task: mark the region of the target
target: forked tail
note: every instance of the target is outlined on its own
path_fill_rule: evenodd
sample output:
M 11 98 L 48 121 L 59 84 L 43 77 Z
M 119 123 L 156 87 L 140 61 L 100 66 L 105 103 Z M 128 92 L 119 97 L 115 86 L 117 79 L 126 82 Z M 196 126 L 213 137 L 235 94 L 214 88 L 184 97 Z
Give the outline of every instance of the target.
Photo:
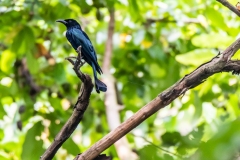
M 97 78 L 97 75 L 95 66 L 92 62 L 93 74 L 94 72 L 94 78 L 96 90 L 97 93 L 100 93 L 100 91 L 105 92 L 107 91 L 107 86 L 101 81 Z

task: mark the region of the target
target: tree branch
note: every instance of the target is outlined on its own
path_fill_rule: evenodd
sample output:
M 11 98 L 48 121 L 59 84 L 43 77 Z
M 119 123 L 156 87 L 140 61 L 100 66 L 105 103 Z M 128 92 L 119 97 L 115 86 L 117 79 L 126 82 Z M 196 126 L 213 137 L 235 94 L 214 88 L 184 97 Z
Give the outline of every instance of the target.
M 155 19 L 153 18 L 147 18 L 145 24 L 150 24 L 158 22 L 165 23 L 177 23 L 178 21 L 174 19 L 169 18 L 171 17 L 166 17 L 164 18 Z M 199 24 L 200 22 L 198 19 L 194 18 L 191 18 L 183 20 L 183 23 L 188 23 L 186 24 L 194 23 Z
M 84 112 L 85 112 L 88 106 L 91 93 L 93 88 L 93 84 L 91 79 L 88 75 L 84 74 L 81 73 L 79 69 L 80 68 L 82 64 L 81 59 L 81 47 L 79 47 L 77 51 L 78 52 L 78 56 L 77 56 L 75 61 L 74 61 L 69 58 L 66 59 L 71 62 L 74 66 L 73 68 L 75 72 L 79 78 L 83 83 L 82 83 L 77 102 L 75 104 L 73 113 L 71 116 L 62 128 L 61 130 L 55 138 L 54 141 L 40 158 L 42 160 L 48 160 L 52 159 L 58 150 L 62 145 L 70 136 L 76 128 L 81 120 L 82 120 Z
M 169 104 L 178 97 L 184 94 L 188 90 L 197 86 L 205 81 L 209 77 L 216 73 L 224 71 L 232 71 L 238 73 L 240 69 L 239 61 L 230 61 L 230 58 L 239 50 L 240 46 L 240 37 L 230 46 L 222 53 L 221 53 L 208 62 L 200 66 L 194 71 L 177 82 L 172 86 L 161 93 L 154 99 L 142 108 L 136 113 L 128 119 L 115 129 L 108 134 L 79 156 L 78 156 L 77 160 L 87 160 L 92 159 L 95 157 L 129 132 L 141 123 L 146 119 L 155 113 L 162 108 L 163 108 Z
M 229 1 L 223 0 L 216 0 L 219 2 L 223 5 L 230 9 L 232 11 L 240 17 L 240 11 L 235 7 L 228 2 Z

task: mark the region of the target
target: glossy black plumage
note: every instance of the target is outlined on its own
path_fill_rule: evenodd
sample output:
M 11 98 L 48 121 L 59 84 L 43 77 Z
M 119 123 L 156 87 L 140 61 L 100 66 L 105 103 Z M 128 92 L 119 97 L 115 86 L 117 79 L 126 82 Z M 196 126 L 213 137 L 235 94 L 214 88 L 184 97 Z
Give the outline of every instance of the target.
M 71 44 L 74 49 L 77 50 L 77 49 L 81 44 L 82 48 L 82 58 L 92 67 L 94 75 L 96 91 L 99 93 L 100 91 L 105 92 L 106 92 L 107 88 L 107 86 L 97 78 L 97 72 L 102 75 L 102 71 L 97 61 L 97 56 L 95 51 L 89 38 L 86 33 L 82 30 L 80 24 L 76 21 L 72 19 L 67 19 L 65 20 L 57 20 L 57 22 L 60 22 L 64 24 L 67 28 L 66 37 Z

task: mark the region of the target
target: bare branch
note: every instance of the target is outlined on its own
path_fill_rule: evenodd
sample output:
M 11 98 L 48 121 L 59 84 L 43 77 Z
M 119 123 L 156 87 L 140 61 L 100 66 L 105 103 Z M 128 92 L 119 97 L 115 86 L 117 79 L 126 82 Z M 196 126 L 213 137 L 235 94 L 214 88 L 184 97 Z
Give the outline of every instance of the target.
M 221 54 L 218 55 L 208 62 L 202 65 L 195 70 L 191 73 L 180 80 L 168 89 L 159 94 L 156 98 L 143 107 L 136 113 L 128 119 L 115 129 L 108 134 L 79 156 L 78 156 L 77 160 L 87 160 L 92 159 L 95 157 L 129 132 L 141 123 L 146 119 L 155 113 L 162 108 L 163 108 L 169 104 L 178 97 L 184 94 L 188 90 L 197 86 L 205 81 L 206 79 L 214 74 L 224 71 L 230 71 L 230 66 L 234 66 L 231 71 L 239 71 L 239 61 L 230 61 L 230 59 L 236 52 L 240 47 L 240 38 L 239 38 Z
M 240 17 L 240 11 L 235 7 L 228 2 L 229 1 L 223 0 L 216 0 L 219 2 L 223 5 L 230 9 L 232 11 Z
M 177 23 L 178 21 L 174 19 L 172 19 L 169 17 L 164 17 L 166 18 L 161 18 L 157 19 L 151 18 L 146 19 L 146 20 L 145 24 L 149 24 L 158 22 L 165 23 Z M 183 23 L 188 23 L 186 24 L 193 23 L 199 24 L 200 22 L 198 19 L 194 18 L 191 18 L 183 20 Z
M 82 64 L 81 59 L 81 47 L 79 47 L 77 51 L 78 52 L 78 56 L 77 56 L 75 61 L 67 59 L 69 61 L 74 65 L 73 69 L 79 78 L 83 83 L 82 83 L 77 102 L 75 104 L 73 113 L 71 116 L 62 128 L 61 130 L 55 138 L 54 141 L 40 158 L 42 160 L 47 160 L 52 159 L 58 150 L 62 145 L 70 136 L 76 128 L 81 120 L 82 120 L 84 112 L 85 112 L 88 106 L 91 93 L 93 88 L 93 84 L 91 78 L 87 75 L 83 74 L 79 69 L 80 68 Z

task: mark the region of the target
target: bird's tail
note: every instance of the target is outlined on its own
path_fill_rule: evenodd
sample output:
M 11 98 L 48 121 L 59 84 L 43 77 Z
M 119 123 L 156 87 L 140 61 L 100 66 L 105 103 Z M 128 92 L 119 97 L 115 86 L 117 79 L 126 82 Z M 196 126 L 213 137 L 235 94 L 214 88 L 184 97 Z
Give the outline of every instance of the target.
M 97 78 L 96 68 L 94 64 L 92 62 L 92 66 L 94 75 L 95 85 L 97 93 L 100 93 L 100 91 L 105 92 L 107 91 L 107 86 L 101 81 Z

